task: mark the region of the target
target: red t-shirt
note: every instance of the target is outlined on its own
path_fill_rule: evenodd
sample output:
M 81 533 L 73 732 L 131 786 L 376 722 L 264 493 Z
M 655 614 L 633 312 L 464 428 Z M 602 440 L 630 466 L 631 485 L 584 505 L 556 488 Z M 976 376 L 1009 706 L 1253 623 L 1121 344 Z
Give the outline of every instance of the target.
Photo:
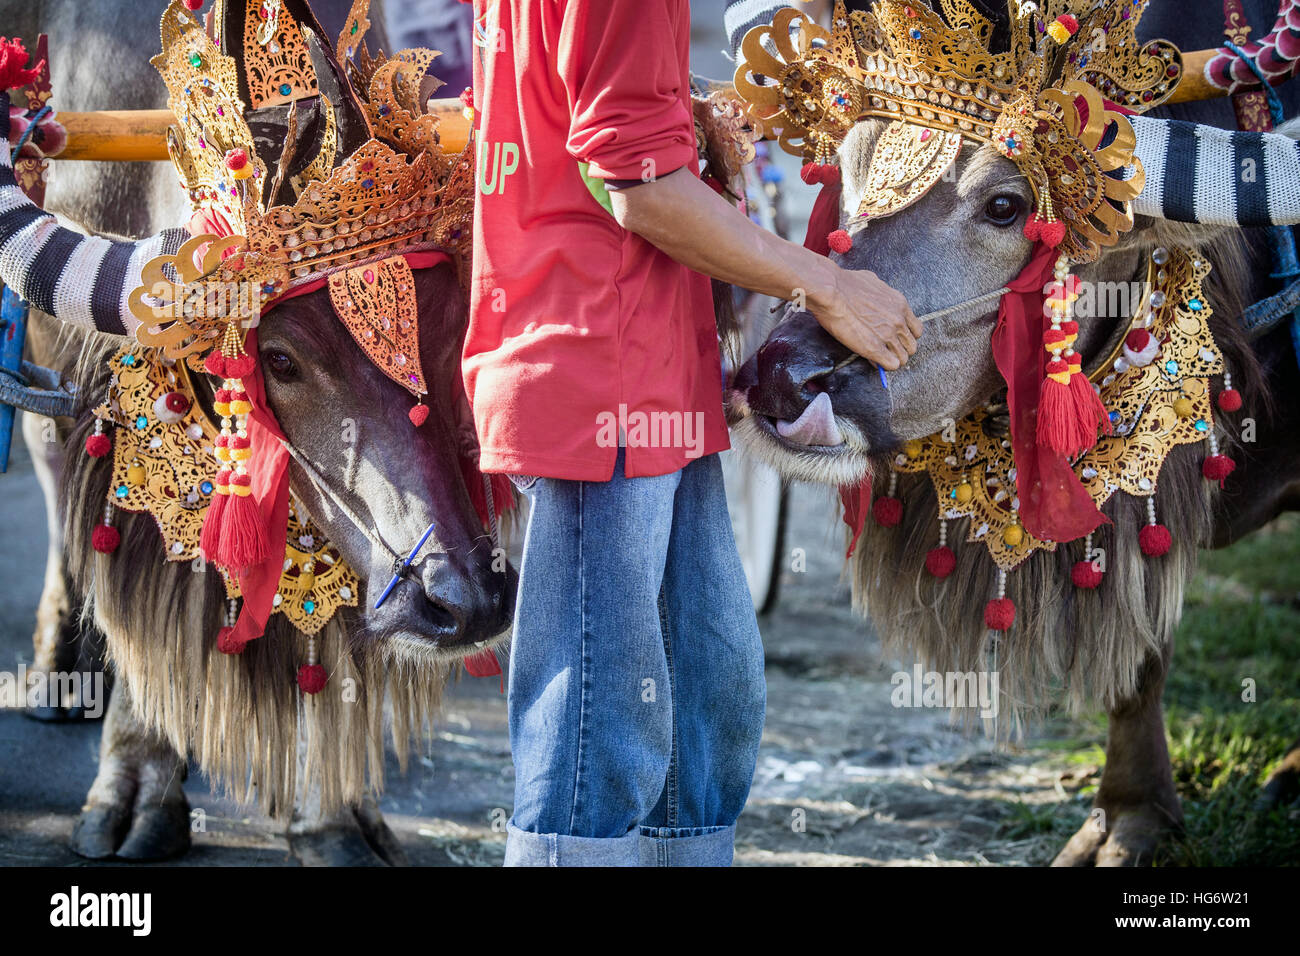
M 609 480 L 620 443 L 626 444 L 625 475 L 632 477 L 670 473 L 698 457 L 728 448 L 710 282 L 620 226 L 595 195 L 605 196 L 600 180 L 639 180 L 686 167 L 698 174 L 688 75 L 689 0 L 475 0 L 476 40 L 474 72 L 478 157 L 470 320 L 464 350 L 463 374 L 482 449 L 482 470 L 580 480 Z

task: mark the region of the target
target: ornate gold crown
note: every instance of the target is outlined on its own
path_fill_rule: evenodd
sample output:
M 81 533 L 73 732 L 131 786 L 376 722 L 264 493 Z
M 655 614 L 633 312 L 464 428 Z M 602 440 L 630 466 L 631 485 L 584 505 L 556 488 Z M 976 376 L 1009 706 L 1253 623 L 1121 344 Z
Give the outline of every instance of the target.
M 1043 223 L 1063 220 L 1066 232 L 1059 249 L 1076 262 L 1090 261 L 1133 225 L 1128 202 L 1140 193 L 1144 180 L 1131 125 L 1113 106 L 1140 113 L 1168 100 L 1183 70 L 1179 50 L 1164 40 L 1140 44 L 1134 34 L 1147 0 L 1042 0 L 1038 4 L 1009 0 L 1010 49 L 993 52 L 994 25 L 967 0 L 937 0 L 943 15 L 918 1 L 878 0 L 869 12 L 848 13 L 837 1 L 832 30 L 826 31 L 796 9 L 780 10 L 771 25 L 756 27 L 745 36 L 734 84 L 755 125 L 790 152 L 818 162 L 827 160 L 858 120 L 874 116 L 892 121 L 879 142 L 872 166 L 882 163 L 857 214 L 871 219 L 892 214 L 921 197 L 956 159 L 955 137 L 992 145 L 1017 164 L 1034 189 Z
M 440 149 L 436 117 L 425 113 L 423 104 L 439 82 L 425 75 L 437 52 L 409 49 L 388 60 L 382 52 L 372 58 L 364 46 L 369 0 L 356 0 L 333 50 L 304 0 L 233 0 L 217 3 L 207 27 L 178 0 L 172 0 L 162 19 L 162 51 L 152 62 L 164 79 L 177 123 L 168 130 L 168 149 L 195 213 L 190 229 L 204 241 L 151 264 L 130 306 L 143 323 L 141 342 L 162 347 L 170 358 L 195 356 L 217 344 L 228 316 L 211 307 L 217 289 L 241 282 L 254 285 L 264 301 L 347 268 L 413 250 L 437 248 L 463 256 L 472 219 L 473 175 L 468 156 L 446 158 Z M 419 396 L 424 380 L 396 370 L 405 364 L 343 317 L 362 348 L 393 378 Z M 237 237 L 220 245 L 218 260 L 209 241 Z

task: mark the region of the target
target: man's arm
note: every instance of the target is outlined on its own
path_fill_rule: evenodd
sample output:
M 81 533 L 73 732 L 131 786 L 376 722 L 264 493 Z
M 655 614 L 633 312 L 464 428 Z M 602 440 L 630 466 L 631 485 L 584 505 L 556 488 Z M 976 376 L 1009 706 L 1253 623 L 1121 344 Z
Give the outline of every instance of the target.
M 807 306 L 825 330 L 850 349 L 889 371 L 899 368 L 914 352 L 922 329 L 902 296 L 869 271 L 846 271 L 827 258 L 760 228 L 684 167 L 653 181 L 610 191 L 614 215 L 619 223 L 693 270 L 751 290 L 783 299 L 795 298 L 802 290 Z

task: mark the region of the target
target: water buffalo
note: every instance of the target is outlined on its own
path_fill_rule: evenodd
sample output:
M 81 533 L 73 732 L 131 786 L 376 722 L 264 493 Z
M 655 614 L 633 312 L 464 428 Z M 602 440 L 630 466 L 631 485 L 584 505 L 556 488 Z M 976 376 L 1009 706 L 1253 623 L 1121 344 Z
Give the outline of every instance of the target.
M 108 383 L 108 361 L 123 340 L 35 319 L 30 358 L 65 372 L 81 389 L 76 420 L 60 423 L 67 448 L 31 441 L 51 506 L 51 557 L 37 634 L 38 666 L 62 669 L 83 608 L 104 640 L 118 679 L 103 730 L 100 767 L 74 834 L 73 849 L 85 856 L 146 860 L 176 854 L 189 846 L 189 809 L 180 786 L 187 752 L 235 793 L 286 819 L 309 795 L 312 808 L 297 837 L 320 847 L 316 857 L 335 864 L 401 857 L 366 790 L 382 783 L 386 695 L 398 752 L 430 720 L 447 676 L 467 654 L 504 640 L 512 612 L 516 573 L 494 550 L 471 495 L 480 492 L 472 425 L 459 381 L 459 352 L 468 313 L 455 266 L 446 264 L 415 272 L 421 326 L 420 357 L 430 386 L 428 418 L 416 431 L 408 418 L 409 396 L 368 361 L 333 312 L 326 289 L 292 299 L 263 315 L 258 342 L 269 404 L 292 445 L 326 477 L 327 491 L 295 461 L 290 468 L 291 494 L 362 579 L 358 610 L 341 612 L 319 636 L 321 659 L 331 673 L 330 688 L 303 706 L 292 678 L 304 654 L 302 637 L 280 616 L 237 658 L 215 652 L 214 637 L 224 621 L 225 591 L 216 573 L 196 574 L 188 563 L 164 562 L 157 528 L 148 514 L 120 515 L 121 544 L 111 556 L 91 550 L 92 529 L 101 519 L 110 481 L 111 459 L 90 459 L 80 452 Z M 55 102 L 65 110 L 160 108 L 166 90 L 147 61 L 156 52 L 161 4 L 50 2 L 0 4 L 0 22 L 11 35 L 50 34 Z M 171 164 L 119 167 L 58 165 L 46 206 L 90 233 L 137 237 L 184 222 L 188 215 Z M 375 539 L 406 552 L 431 522 L 438 528 L 416 571 L 378 611 L 374 599 L 392 574 L 393 558 Z M 318 0 L 318 13 L 335 36 L 351 3 L 346 0 Z M 199 401 L 211 402 L 212 382 L 200 380 Z M 381 30 L 381 10 L 370 11 Z
M 1218 441 L 1240 466 L 1221 486 L 1202 477 L 1203 444 L 1175 447 L 1158 477 L 1162 521 L 1172 532 L 1173 548 L 1161 559 L 1148 558 L 1134 545 L 1148 520 L 1147 499 L 1116 493 L 1105 506 L 1108 568 L 1097 591 L 1073 588 L 1071 568 L 1084 557 L 1082 541 L 1036 553 L 1007 577 L 1007 593 L 1018 609 L 1014 629 L 997 642 L 1002 686 L 1015 711 L 1002 717 L 1002 728 L 1064 691 L 1073 705 L 1099 700 L 1110 717 L 1105 773 L 1095 800 L 1107 824 L 1086 823 L 1056 858 L 1059 865 L 1148 863 L 1159 840 L 1182 823 L 1163 728 L 1161 696 L 1172 655 L 1173 635 L 1199 548 L 1228 544 L 1299 503 L 1295 360 L 1285 329 L 1249 342 L 1238 320 L 1244 308 L 1276 290 L 1268 277 L 1267 231 L 1192 227 L 1139 216 L 1135 228 L 1078 274 L 1085 284 L 1144 282 L 1153 249 L 1195 246 L 1215 267 L 1205 293 L 1215 309 L 1211 330 L 1257 430 L 1253 445 L 1240 444 L 1232 416 L 1219 423 Z M 737 377 L 731 400 L 734 432 L 749 450 L 791 478 L 851 487 L 874 473 L 879 494 L 891 463 L 909 440 L 920 440 L 987 405 L 989 427 L 1007 432 L 1002 380 L 990 347 L 997 300 L 926 323 L 916 356 L 886 380 L 827 335 L 810 314 L 792 311 Z M 993 146 L 964 143 L 952 174 L 897 215 L 863 224 L 853 221 L 883 120 L 862 119 L 848 133 L 837 154 L 844 185 L 839 224 L 854 236 L 850 250 L 833 254 L 844 267 L 872 270 L 904 294 L 918 316 L 1001 288 L 1021 271 L 1032 250 L 1021 229 L 1034 207 L 1029 184 Z M 935 488 L 924 475 L 903 474 L 894 493 L 902 502 L 902 520 L 888 528 L 869 520 L 852 562 L 856 598 L 889 647 L 920 656 L 939 672 L 985 671 L 990 640 L 982 609 L 997 587 L 997 570 L 982 544 L 966 544 L 967 520 L 948 522 L 956 568 L 943 579 L 926 572 L 926 555 L 938 540 Z M 1155 2 L 1141 25 L 1145 37 L 1167 36 L 1185 50 L 1220 45 L 1223 23 L 1219 5 Z M 1104 360 L 1134 314 L 1117 303 L 1084 320 L 1075 346 L 1089 370 Z M 1224 101 L 1168 109 L 1173 117 L 1234 128 L 1231 108 Z M 1271 26 L 1278 7 L 1265 1 L 1247 5 L 1257 28 Z M 1286 103 L 1293 112 L 1300 98 L 1290 89 Z

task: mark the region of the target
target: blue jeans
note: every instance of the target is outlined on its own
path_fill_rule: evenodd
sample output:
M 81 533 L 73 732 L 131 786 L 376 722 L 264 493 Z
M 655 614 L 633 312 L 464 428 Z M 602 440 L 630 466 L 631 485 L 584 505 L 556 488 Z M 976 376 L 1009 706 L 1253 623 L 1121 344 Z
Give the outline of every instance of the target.
M 540 478 L 521 481 L 532 504 L 526 535 L 509 672 L 509 725 L 516 778 L 514 810 L 508 825 L 506 865 L 730 865 L 736 824 L 752 782 L 762 730 L 766 695 L 762 647 L 751 599 L 732 533 L 718 455 L 697 459 L 675 474 L 625 479 L 621 451 L 611 482 L 587 482 Z

